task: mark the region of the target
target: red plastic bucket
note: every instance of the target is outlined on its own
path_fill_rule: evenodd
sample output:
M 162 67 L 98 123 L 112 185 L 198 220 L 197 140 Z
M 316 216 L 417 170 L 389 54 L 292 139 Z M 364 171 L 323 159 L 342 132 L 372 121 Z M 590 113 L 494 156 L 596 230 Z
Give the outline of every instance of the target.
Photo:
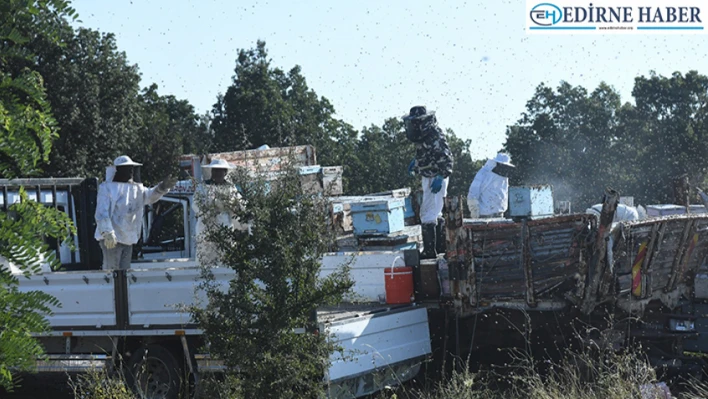
M 404 267 L 393 267 L 385 270 L 385 281 L 386 303 L 389 304 L 407 304 L 413 302 L 414 298 L 413 277 L 413 267 L 402 266 Z

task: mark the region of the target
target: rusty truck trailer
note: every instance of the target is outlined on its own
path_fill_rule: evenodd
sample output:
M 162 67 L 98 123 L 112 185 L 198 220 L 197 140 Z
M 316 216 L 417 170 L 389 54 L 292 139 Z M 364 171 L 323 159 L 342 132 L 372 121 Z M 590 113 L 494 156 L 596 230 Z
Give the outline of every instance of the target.
M 446 259 L 450 289 L 437 297 L 437 304 L 462 322 L 455 332 L 456 340 L 468 348 L 480 348 L 486 344 L 497 346 L 506 339 L 503 333 L 518 335 L 526 326 L 500 327 L 498 321 L 485 325 L 476 323 L 480 314 L 493 321 L 495 313 L 505 312 L 502 318 L 508 322 L 537 322 L 535 328 L 541 337 L 548 319 L 553 321 L 555 332 L 564 337 L 574 333 L 579 321 L 586 327 L 613 332 L 614 346 L 620 348 L 641 344 L 657 364 L 670 357 L 674 366 L 697 366 L 683 356 L 681 342 L 695 335 L 692 315 L 679 312 L 682 305 L 693 298 L 695 275 L 708 254 L 708 213 L 658 217 L 632 222 L 613 222 L 620 194 L 609 190 L 604 197 L 601 215 L 579 214 L 510 220 L 498 219 L 463 219 L 462 198 L 447 198 L 447 244 Z M 490 341 L 466 342 L 486 335 Z

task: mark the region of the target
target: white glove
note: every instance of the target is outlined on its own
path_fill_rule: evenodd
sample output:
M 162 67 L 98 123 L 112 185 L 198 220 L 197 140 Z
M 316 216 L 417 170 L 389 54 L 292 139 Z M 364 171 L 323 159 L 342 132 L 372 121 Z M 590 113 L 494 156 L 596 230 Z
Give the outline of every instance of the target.
M 471 218 L 479 218 L 480 214 L 479 205 L 479 201 L 475 198 L 468 198 L 467 201 L 470 212 Z
M 105 245 L 107 249 L 112 249 L 116 247 L 117 243 L 117 239 L 115 234 L 114 231 L 112 231 L 102 233 L 104 240 L 104 245 Z
M 157 189 L 163 192 L 167 192 L 171 190 L 175 185 L 177 181 L 177 178 L 170 176 L 169 176 L 162 180 L 159 184 Z

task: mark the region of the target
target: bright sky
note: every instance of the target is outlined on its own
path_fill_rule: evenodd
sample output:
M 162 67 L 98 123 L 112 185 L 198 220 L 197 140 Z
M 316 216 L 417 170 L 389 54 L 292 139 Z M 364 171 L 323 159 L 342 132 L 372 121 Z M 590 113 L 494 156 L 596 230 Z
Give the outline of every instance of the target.
M 705 35 L 590 36 L 586 35 L 530 36 L 525 33 L 525 1 L 480 1 L 438 2 L 407 0 L 312 1 L 262 0 L 73 0 L 83 26 L 117 34 L 118 47 L 127 53 L 129 61 L 139 65 L 145 87 L 155 81 L 160 87 L 160 92 L 189 100 L 201 114 L 211 108 L 219 92 L 223 93 L 230 84 L 238 48 L 253 48 L 258 39 L 265 40 L 274 65 L 286 70 L 300 64 L 310 87 L 333 103 L 339 117 L 358 129 L 373 124 L 381 125 L 386 118 L 401 116 L 413 105 L 423 104 L 436 111 L 441 128 L 452 128 L 460 137 L 472 139 L 471 151 L 474 158 L 491 157 L 504 143 L 506 126 L 517 120 L 538 84 L 543 82 L 554 87 L 562 80 L 592 90 L 603 80 L 620 91 L 623 101 L 630 101 L 634 77 L 648 74 L 651 69 L 663 75 L 695 69 L 708 75 L 708 42 Z

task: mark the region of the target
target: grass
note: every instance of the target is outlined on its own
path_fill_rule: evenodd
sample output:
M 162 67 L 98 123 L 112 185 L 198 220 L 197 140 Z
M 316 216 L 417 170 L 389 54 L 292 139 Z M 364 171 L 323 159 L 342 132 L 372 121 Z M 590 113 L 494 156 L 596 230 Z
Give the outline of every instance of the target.
M 611 351 L 596 352 L 567 350 L 561 360 L 554 362 L 547 360 L 537 360 L 523 352 L 514 351 L 511 356 L 513 361 L 500 369 L 490 369 L 473 374 L 467 366 L 461 368 L 442 381 L 424 381 L 425 388 L 417 388 L 405 385 L 386 389 L 374 397 L 378 399 L 439 399 L 625 399 L 629 398 L 658 399 L 665 396 L 642 396 L 641 387 L 653 387 L 658 381 L 656 372 L 641 352 L 616 353 Z M 75 399 L 136 399 L 120 373 L 111 375 L 106 372 L 97 370 L 70 380 Z M 238 386 L 227 378 L 209 379 L 203 380 L 200 397 L 212 399 L 237 399 L 243 396 L 229 387 Z M 708 384 L 697 381 L 688 381 L 683 384 L 680 395 L 674 387 L 673 398 L 686 399 L 708 398 Z
M 563 359 L 555 363 L 544 361 L 539 362 L 520 352 L 515 352 L 513 363 L 502 370 L 489 370 L 477 373 L 470 372 L 468 367 L 451 373 L 450 377 L 425 389 L 418 389 L 401 386 L 378 395 L 377 399 L 435 399 L 439 398 L 454 399 L 625 399 L 630 398 L 653 399 L 664 399 L 659 393 L 657 374 L 643 355 L 639 353 L 604 353 L 600 356 L 577 352 L 567 351 Z M 708 398 L 708 384 L 700 381 L 684 381 L 680 394 L 675 388 L 671 398 L 690 399 Z M 646 394 L 649 390 L 654 394 Z
M 108 373 L 108 371 L 96 369 L 69 379 L 68 383 L 75 399 L 135 399 L 133 392 L 129 389 L 124 377 L 121 373 L 114 375 Z

